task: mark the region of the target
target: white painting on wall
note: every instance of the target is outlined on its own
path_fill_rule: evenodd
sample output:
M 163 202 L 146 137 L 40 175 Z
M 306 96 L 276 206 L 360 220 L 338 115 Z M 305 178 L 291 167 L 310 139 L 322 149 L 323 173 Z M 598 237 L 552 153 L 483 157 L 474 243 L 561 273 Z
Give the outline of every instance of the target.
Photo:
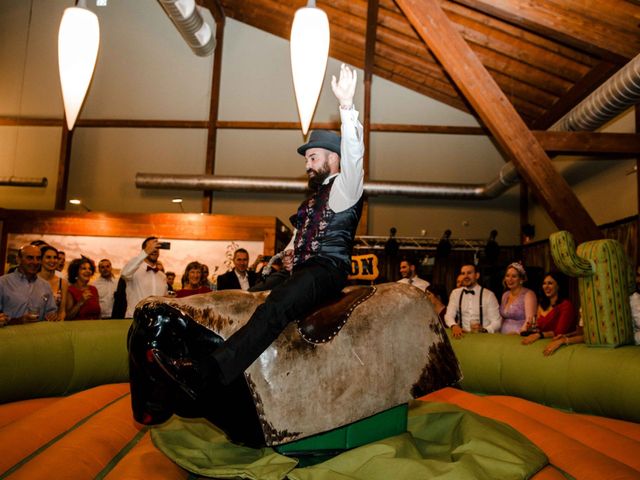
M 7 237 L 7 259 L 5 259 L 5 273 L 9 266 L 15 264 L 15 257 L 20 247 L 35 240 L 42 240 L 58 249 L 65 252 L 67 264 L 74 259 L 83 255 L 92 259 L 97 264 L 102 259 L 106 258 L 111 260 L 115 276 L 118 276 L 120 271 L 129 260 L 140 253 L 143 238 L 127 237 L 113 237 L 29 234 L 13 234 L 9 233 Z M 236 241 L 188 240 L 163 238 L 160 240 L 171 242 L 170 250 L 160 250 L 160 259 L 166 271 L 172 271 L 176 273 L 176 283 L 180 279 L 187 264 L 192 261 L 198 261 L 209 266 L 211 276 L 222 274 L 233 267 L 231 260 L 234 251 L 238 248 L 243 248 L 248 251 L 251 263 L 259 255 L 263 253 L 263 241 Z

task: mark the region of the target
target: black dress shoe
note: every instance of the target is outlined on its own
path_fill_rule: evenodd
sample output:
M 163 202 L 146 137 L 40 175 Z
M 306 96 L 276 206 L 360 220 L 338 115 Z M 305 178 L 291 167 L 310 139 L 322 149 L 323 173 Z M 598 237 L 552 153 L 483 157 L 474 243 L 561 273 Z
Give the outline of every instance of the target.
M 172 380 L 190 397 L 196 401 L 200 393 L 203 389 L 206 379 L 206 374 L 195 360 L 187 358 L 172 358 L 157 349 L 153 348 L 149 351 L 156 364 Z

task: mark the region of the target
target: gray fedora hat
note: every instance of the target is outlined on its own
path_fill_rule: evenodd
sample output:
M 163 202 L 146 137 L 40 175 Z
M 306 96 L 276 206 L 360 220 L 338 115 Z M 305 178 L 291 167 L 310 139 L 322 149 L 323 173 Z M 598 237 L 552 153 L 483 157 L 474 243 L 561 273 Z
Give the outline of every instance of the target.
M 324 130 L 315 130 L 311 132 L 308 142 L 297 149 L 297 153 L 304 156 L 306 151 L 311 148 L 323 148 L 331 151 L 341 156 L 340 144 L 341 142 L 341 137 L 332 131 Z

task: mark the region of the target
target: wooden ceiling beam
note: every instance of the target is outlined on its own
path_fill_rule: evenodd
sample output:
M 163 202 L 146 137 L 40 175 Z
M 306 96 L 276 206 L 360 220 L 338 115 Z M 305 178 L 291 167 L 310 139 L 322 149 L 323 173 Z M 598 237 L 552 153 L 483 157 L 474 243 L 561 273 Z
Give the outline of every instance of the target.
M 364 106 L 363 129 L 365 149 L 363 163 L 365 180 L 369 180 L 370 147 L 371 145 L 370 139 L 371 128 L 371 101 L 372 83 L 377 32 L 378 14 L 378 0 L 369 0 L 368 5 L 366 23 L 365 53 L 364 64 Z M 358 233 L 365 236 L 368 232 L 368 209 L 369 203 L 367 198 L 365 198 L 361 217 L 358 227 Z
M 451 0 L 478 10 L 486 14 L 491 15 L 565 44 L 594 54 L 615 63 L 624 63 L 629 59 L 634 57 L 640 49 L 640 36 L 625 32 L 616 31 L 616 39 L 612 41 L 611 29 L 607 24 L 594 20 L 590 21 L 584 16 L 569 13 L 564 9 L 569 2 L 565 2 L 561 8 L 549 1 L 541 0 L 534 2 L 525 2 L 514 0 Z
M 585 132 L 532 131 L 533 134 L 545 151 L 553 154 L 599 156 L 621 156 L 626 155 L 633 156 L 640 155 L 640 135 L 636 134 L 614 133 Z
M 564 179 L 554 168 L 549 158 L 472 50 L 458 33 L 440 6 L 438 0 L 395 0 L 420 36 L 427 44 L 493 134 L 501 148 L 513 162 L 519 174 L 527 183 L 558 227 L 570 231 L 578 242 L 599 238 L 601 234 L 595 223 Z

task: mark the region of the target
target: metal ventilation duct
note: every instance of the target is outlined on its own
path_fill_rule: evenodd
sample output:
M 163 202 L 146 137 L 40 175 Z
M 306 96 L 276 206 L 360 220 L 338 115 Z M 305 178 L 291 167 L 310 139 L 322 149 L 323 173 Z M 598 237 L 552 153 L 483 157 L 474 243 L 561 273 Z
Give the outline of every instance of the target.
M 301 193 L 307 191 L 307 180 L 295 179 L 256 177 L 239 177 L 204 175 L 190 175 L 139 173 L 135 175 L 137 188 L 195 190 L 200 191 L 231 191 L 285 193 Z M 505 164 L 498 177 L 495 181 L 485 185 L 479 184 L 464 184 L 397 182 L 365 181 L 364 186 L 364 193 L 370 196 L 394 195 L 423 198 L 489 199 L 494 198 L 518 181 L 515 169 L 512 164 Z
M 609 120 L 640 101 L 640 54 L 556 123 L 552 130 L 560 131 L 577 130 L 594 130 Z M 516 169 L 512 162 L 505 163 L 496 178 L 485 184 L 464 184 L 389 182 L 371 181 L 365 182 L 365 193 L 369 195 L 398 195 L 423 198 L 474 199 L 491 199 L 500 196 L 519 181 Z M 277 178 L 239 177 L 230 177 L 207 175 L 185 175 L 138 173 L 136 177 L 136 187 L 142 188 L 226 191 L 249 191 L 294 193 L 306 191 L 306 181 Z
M 6 186 L 29 187 L 45 187 L 48 185 L 48 181 L 46 177 L 20 177 L 11 176 L 7 177 L 0 177 L 0 186 Z
M 195 0 L 158 0 L 161 5 L 176 27 L 184 39 L 196 55 L 204 57 L 210 55 L 213 51 L 215 47 L 215 37 L 213 34 L 212 27 L 204 21 L 200 7 L 195 4 Z
M 553 126 L 550 130 L 563 131 L 591 131 L 598 128 L 608 121 L 640 101 L 640 54 L 639 54 L 596 90 L 573 109 Z

